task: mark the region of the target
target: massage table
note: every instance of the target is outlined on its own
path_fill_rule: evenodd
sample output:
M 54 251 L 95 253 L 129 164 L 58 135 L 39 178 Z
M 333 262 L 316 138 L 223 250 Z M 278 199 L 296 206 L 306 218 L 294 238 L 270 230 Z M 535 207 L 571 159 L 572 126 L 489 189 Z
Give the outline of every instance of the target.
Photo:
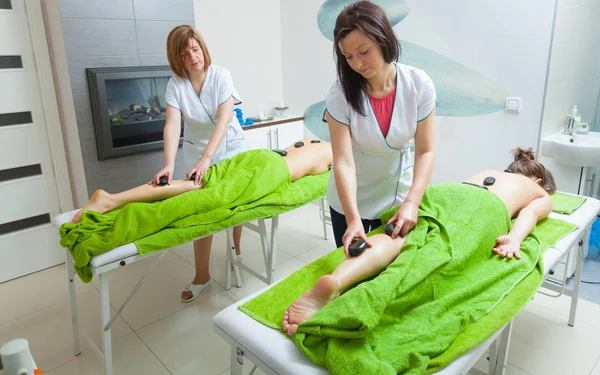
M 140 255 L 134 243 L 129 243 L 99 255 L 92 257 L 89 267 L 99 279 L 99 285 L 101 301 L 101 311 L 103 351 L 93 344 L 92 345 L 104 358 L 106 375 L 112 375 L 112 347 L 111 328 L 113 324 L 142 285 L 155 266 L 168 251 L 167 249 L 144 256 Z M 231 269 L 233 265 L 237 288 L 242 287 L 241 269 L 269 285 L 274 281 L 279 214 L 268 218 L 261 218 L 257 219 L 259 225 L 249 222 L 242 224 L 247 228 L 259 234 L 266 271 L 266 277 L 249 267 L 236 256 L 233 245 L 233 237 L 232 228 L 226 229 L 227 244 L 226 285 L 228 291 L 231 287 Z M 159 255 L 131 291 L 115 315 L 111 317 L 110 308 L 109 283 L 106 273 L 112 270 L 120 268 L 157 254 Z M 79 330 L 79 322 L 74 282 L 76 275 L 74 269 L 74 262 L 68 250 L 65 251 L 69 292 L 70 307 L 72 320 L 74 353 L 77 357 L 81 352 Z M 58 229 L 62 224 L 71 220 L 79 210 L 74 210 L 56 216 L 52 221 L 53 225 Z M 320 204 L 321 220 L 325 220 L 324 211 L 325 204 L 322 197 Z M 266 219 L 271 221 L 270 233 L 267 233 Z M 324 227 L 325 237 L 327 232 Z
M 304 374 L 319 375 L 328 373 L 327 369 L 313 363 L 280 331 L 272 329 L 253 319 L 238 309 L 238 307 L 263 292 L 262 290 L 226 308 L 214 317 L 213 322 L 215 332 L 231 345 L 231 375 L 241 375 L 243 363 L 246 358 L 267 374 Z M 543 287 L 560 293 L 554 297 L 564 294 L 570 296 L 571 301 L 568 325 L 574 326 L 584 258 L 587 253 L 591 226 L 600 214 L 600 201 L 588 197 L 586 202 L 569 216 L 552 212 L 549 216 L 577 224 L 579 228 L 567 235 L 546 251 L 543 256 L 544 272 L 546 276 L 572 251 L 576 251 L 576 263 L 574 290 L 564 290 L 564 281 L 562 287 L 545 281 Z M 511 333 L 512 321 L 476 347 L 462 355 L 436 374 L 443 375 L 470 373 L 474 375 L 485 374 L 479 370 L 472 367 L 489 347 L 489 375 L 503 374 L 506 366 Z

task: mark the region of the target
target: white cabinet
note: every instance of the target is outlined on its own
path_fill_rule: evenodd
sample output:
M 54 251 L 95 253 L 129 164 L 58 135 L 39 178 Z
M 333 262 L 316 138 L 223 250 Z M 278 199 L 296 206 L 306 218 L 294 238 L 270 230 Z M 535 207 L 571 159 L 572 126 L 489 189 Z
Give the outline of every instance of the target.
M 273 149 L 284 149 L 293 144 L 304 137 L 303 121 L 301 120 L 280 124 L 276 124 L 255 128 L 249 127 L 244 129 L 244 135 L 250 149 L 258 149 L 262 148 Z

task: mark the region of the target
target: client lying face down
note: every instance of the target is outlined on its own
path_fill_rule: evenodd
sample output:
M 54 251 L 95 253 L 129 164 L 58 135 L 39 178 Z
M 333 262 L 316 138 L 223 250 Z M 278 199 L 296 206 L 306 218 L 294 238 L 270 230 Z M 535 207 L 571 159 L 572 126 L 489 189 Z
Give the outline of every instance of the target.
M 496 238 L 496 246 L 490 250 L 502 257 L 520 259 L 520 245 L 535 226 L 538 220 L 546 217 L 552 209 L 552 202 L 549 195 L 555 192 L 556 188 L 552 175 L 545 169 L 543 165 L 535 160 L 532 149 L 524 150 L 520 149 L 513 150 L 514 160 L 505 171 L 487 170 L 482 171 L 465 180 L 463 184 L 474 185 L 473 189 L 483 188 L 494 194 L 504 203 L 510 217 L 516 219 L 509 233 Z M 331 275 L 325 275 L 318 279 L 314 286 L 297 299 L 284 314 L 282 325 L 284 330 L 290 335 L 295 334 L 299 324 L 309 319 L 317 312 L 351 286 L 380 272 L 396 259 L 407 239 L 403 237 L 392 239 L 389 235 L 377 234 L 370 237 L 371 247 L 358 252 L 358 256 L 348 256 Z M 354 244 L 351 248 L 360 248 L 360 244 Z M 388 227 L 385 232 L 391 232 L 392 228 Z
M 94 192 L 89 202 L 76 214 L 70 223 L 78 223 L 81 219 L 81 214 L 85 211 L 90 210 L 103 213 L 131 202 L 149 202 L 161 200 L 203 188 L 203 183 L 195 185 L 193 180 L 174 180 L 171 184 L 154 186 L 150 183 L 133 188 L 124 192 L 112 194 L 100 189 Z M 284 159 L 289 169 L 291 181 L 295 181 L 307 175 L 317 175 L 325 172 L 330 168 L 332 161 L 332 153 L 330 143 L 305 139 L 295 144 L 303 143 L 301 147 L 292 145 L 284 150 L 276 150 Z M 250 158 L 261 157 L 259 150 L 250 150 L 234 156 L 238 158 Z

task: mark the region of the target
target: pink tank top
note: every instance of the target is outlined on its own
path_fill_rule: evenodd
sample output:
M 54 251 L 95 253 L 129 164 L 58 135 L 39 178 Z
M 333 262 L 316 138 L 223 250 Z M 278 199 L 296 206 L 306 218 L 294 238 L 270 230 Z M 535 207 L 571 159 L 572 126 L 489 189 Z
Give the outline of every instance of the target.
M 395 98 L 396 88 L 394 88 L 389 94 L 382 98 L 375 98 L 369 95 L 369 97 L 373 111 L 377 119 L 380 128 L 384 137 L 386 137 L 389 131 Z

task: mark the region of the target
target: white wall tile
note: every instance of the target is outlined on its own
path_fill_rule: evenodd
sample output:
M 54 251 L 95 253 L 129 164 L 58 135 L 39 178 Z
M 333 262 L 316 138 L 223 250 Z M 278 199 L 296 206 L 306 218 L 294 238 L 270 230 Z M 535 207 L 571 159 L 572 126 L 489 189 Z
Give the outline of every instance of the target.
M 179 21 L 136 21 L 136 27 L 139 50 L 140 55 L 166 55 L 166 43 L 169 32 L 175 27 L 183 23 Z
M 165 52 L 165 54 L 159 55 L 141 55 L 139 56 L 140 60 L 140 66 L 149 66 L 164 65 L 168 65 L 168 61 L 167 57 Z M 166 45 L 165 48 L 166 50 Z
M 575 46 L 571 45 L 555 45 L 552 49 L 552 53 L 549 72 L 549 82 L 563 82 L 572 79 L 574 55 L 576 50 Z
M 553 45 L 572 44 L 575 42 L 577 33 L 579 28 L 578 25 L 580 12 L 579 11 L 579 7 L 569 4 L 559 3 L 556 18 Z
M 194 0 L 171 0 L 167 1 L 163 0 L 133 0 L 135 15 L 135 20 L 150 20 L 173 21 L 179 21 L 182 23 L 189 23 L 193 24 L 194 18 Z
M 134 20 L 85 19 L 63 18 L 62 20 L 63 34 L 66 52 L 69 58 L 87 56 L 116 56 L 134 54 L 138 54 L 137 43 Z
M 132 0 L 104 0 L 100 1 L 96 0 L 59 0 L 59 8 L 61 17 L 96 19 L 94 18 L 115 19 L 127 19 L 132 20 L 134 17 Z

